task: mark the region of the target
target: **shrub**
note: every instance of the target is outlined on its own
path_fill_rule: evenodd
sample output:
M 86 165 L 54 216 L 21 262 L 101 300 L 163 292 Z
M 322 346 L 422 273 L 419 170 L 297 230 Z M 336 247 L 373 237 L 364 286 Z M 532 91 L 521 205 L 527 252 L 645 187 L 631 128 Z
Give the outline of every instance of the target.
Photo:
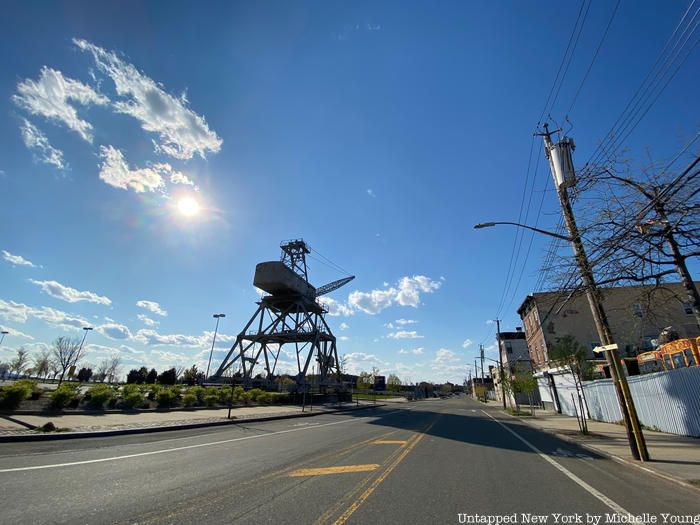
M 219 388 L 211 386 L 205 389 L 204 397 L 204 401 L 207 406 L 213 406 L 219 402 Z
M 266 392 L 262 392 L 257 395 L 256 401 L 260 404 L 270 404 L 272 401 L 272 396 L 270 393 Z
M 179 394 L 179 389 L 171 388 L 163 388 L 156 394 L 156 400 L 159 407 L 169 407 L 175 405 L 177 401 Z
M 198 399 L 196 394 L 190 391 L 189 391 L 184 394 L 184 395 L 182 399 L 182 402 L 185 407 L 189 407 L 194 406 L 198 404 Z
M 227 404 L 232 401 L 232 389 L 228 387 L 223 387 L 219 389 L 219 403 L 223 404 Z
M 135 384 L 127 384 L 122 387 L 122 396 L 125 398 L 135 392 L 141 393 L 142 392 L 139 385 Z
M 204 403 L 205 389 L 200 386 L 195 386 L 187 389 L 187 394 L 192 394 L 195 398 L 195 403 L 193 403 L 197 405 L 201 405 Z
M 79 385 L 71 383 L 64 383 L 51 393 L 51 406 L 54 408 L 61 409 L 70 404 L 75 403 L 78 399 L 78 394 L 77 390 Z
M 234 389 L 233 394 L 233 401 L 236 402 L 243 402 L 244 400 L 243 398 L 246 394 L 244 389 L 240 386 L 236 386 Z
M 265 393 L 264 391 L 258 388 L 254 388 L 248 391 L 248 393 L 251 401 L 257 401 L 260 395 Z
M 13 410 L 17 408 L 23 400 L 31 395 L 36 382 L 26 380 L 22 380 L 4 387 L 0 387 L 0 408 Z
M 115 398 L 115 392 L 109 385 L 101 384 L 96 384 L 88 389 L 85 398 L 92 407 L 101 408 L 107 403 Z
M 162 388 L 160 385 L 156 384 L 152 384 L 148 389 L 148 394 L 147 396 L 149 400 L 156 400 L 158 395 Z
M 123 403 L 126 407 L 131 408 L 142 406 L 144 402 L 144 398 L 142 394 L 139 389 L 129 390 L 131 391 L 125 392 L 123 399 Z

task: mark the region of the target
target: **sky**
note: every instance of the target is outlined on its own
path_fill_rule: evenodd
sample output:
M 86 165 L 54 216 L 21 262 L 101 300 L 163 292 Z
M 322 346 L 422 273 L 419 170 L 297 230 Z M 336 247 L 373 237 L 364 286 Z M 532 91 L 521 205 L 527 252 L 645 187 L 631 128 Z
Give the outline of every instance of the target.
M 254 267 L 259 262 L 279 259 L 282 240 L 303 238 L 314 251 L 309 261 L 310 282 L 318 286 L 352 273 L 356 280 L 328 296 L 329 322 L 352 373 L 376 367 L 405 381 L 462 382 L 482 343 L 493 358 L 496 315 L 505 331 L 521 325 L 516 309 L 534 288 L 549 241 L 543 237 L 525 237 L 511 284 L 506 283 L 517 229 L 505 227 L 474 231 L 476 222 L 518 220 L 552 229 L 560 213 L 540 143 L 532 140 L 582 4 L 578 2 L 337 2 L 49 2 L 5 1 L 0 29 L 0 324 L 8 332 L 0 349 L 0 360 L 7 361 L 21 345 L 35 354 L 59 336 L 81 337 L 83 325 L 95 328 L 87 336 L 84 366 L 120 354 L 123 374 L 133 367 L 206 366 L 215 325 L 212 314 L 223 312 L 212 364 L 216 367 L 255 310 Z M 551 111 L 553 125 L 562 123 L 576 140 L 575 164 L 588 160 L 642 82 L 690 3 L 686 1 L 657 2 L 622 0 L 589 74 L 585 76 L 616 2 L 593 0 Z M 698 132 L 699 52 L 696 48 L 622 146 L 634 165 L 670 159 Z M 527 181 L 534 190 L 528 215 L 519 214 Z M 281 370 L 291 366 L 290 355 L 281 355 Z

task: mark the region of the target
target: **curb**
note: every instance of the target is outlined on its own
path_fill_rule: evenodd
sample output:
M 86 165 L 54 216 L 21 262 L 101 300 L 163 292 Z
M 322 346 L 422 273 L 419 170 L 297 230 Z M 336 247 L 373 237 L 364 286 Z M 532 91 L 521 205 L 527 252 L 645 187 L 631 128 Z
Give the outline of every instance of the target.
M 672 475 L 661 472 L 651 467 L 641 465 L 621 457 L 576 440 L 568 436 L 549 429 L 545 429 L 532 424 L 518 416 L 514 416 L 499 409 L 499 412 L 519 421 L 531 428 L 537 430 L 553 435 L 562 440 L 581 447 L 589 451 L 609 459 L 628 466 L 634 467 L 647 473 L 700 493 L 700 488 L 682 479 Z
M 264 417 L 257 417 L 210 422 L 181 424 L 182 425 L 122 429 L 86 432 L 63 432 L 40 434 L 25 434 L 0 436 L 0 443 L 9 442 L 47 441 L 56 440 L 89 438 L 151 433 L 202 428 L 271 421 L 286 419 L 304 418 L 350 411 L 354 411 L 386 406 L 381 404 L 366 406 L 352 407 L 316 412 L 301 413 Z

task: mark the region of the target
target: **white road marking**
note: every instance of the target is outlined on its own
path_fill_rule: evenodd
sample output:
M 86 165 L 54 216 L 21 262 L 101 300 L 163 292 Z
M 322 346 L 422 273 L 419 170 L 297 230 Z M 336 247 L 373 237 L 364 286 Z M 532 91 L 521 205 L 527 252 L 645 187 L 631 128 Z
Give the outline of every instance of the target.
M 611 499 L 593 487 L 564 467 L 547 455 L 542 452 L 527 440 L 503 423 L 492 416 L 487 412 L 482 410 L 483 413 L 522 442 L 534 452 L 588 492 L 602 502 L 616 513 L 626 515 L 632 514 Z
M 0 469 L 0 473 L 16 472 L 47 469 L 73 466 L 105 462 L 114 461 L 132 458 L 166 453 L 217 445 L 247 440 L 300 431 L 310 430 L 330 426 L 366 419 L 370 419 L 374 416 L 368 416 L 359 418 L 352 418 L 340 421 L 299 428 L 295 428 L 273 432 L 265 434 L 259 434 L 211 442 L 171 448 L 139 453 L 103 458 L 55 464 Z

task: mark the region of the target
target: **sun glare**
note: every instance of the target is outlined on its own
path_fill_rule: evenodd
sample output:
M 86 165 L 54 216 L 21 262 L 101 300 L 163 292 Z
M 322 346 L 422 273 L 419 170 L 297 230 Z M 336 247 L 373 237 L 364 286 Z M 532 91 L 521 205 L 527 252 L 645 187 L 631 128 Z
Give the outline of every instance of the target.
M 200 205 L 194 198 L 190 197 L 182 197 L 178 202 L 177 206 L 180 213 L 186 216 L 190 217 L 195 215 L 199 213 L 200 209 Z

